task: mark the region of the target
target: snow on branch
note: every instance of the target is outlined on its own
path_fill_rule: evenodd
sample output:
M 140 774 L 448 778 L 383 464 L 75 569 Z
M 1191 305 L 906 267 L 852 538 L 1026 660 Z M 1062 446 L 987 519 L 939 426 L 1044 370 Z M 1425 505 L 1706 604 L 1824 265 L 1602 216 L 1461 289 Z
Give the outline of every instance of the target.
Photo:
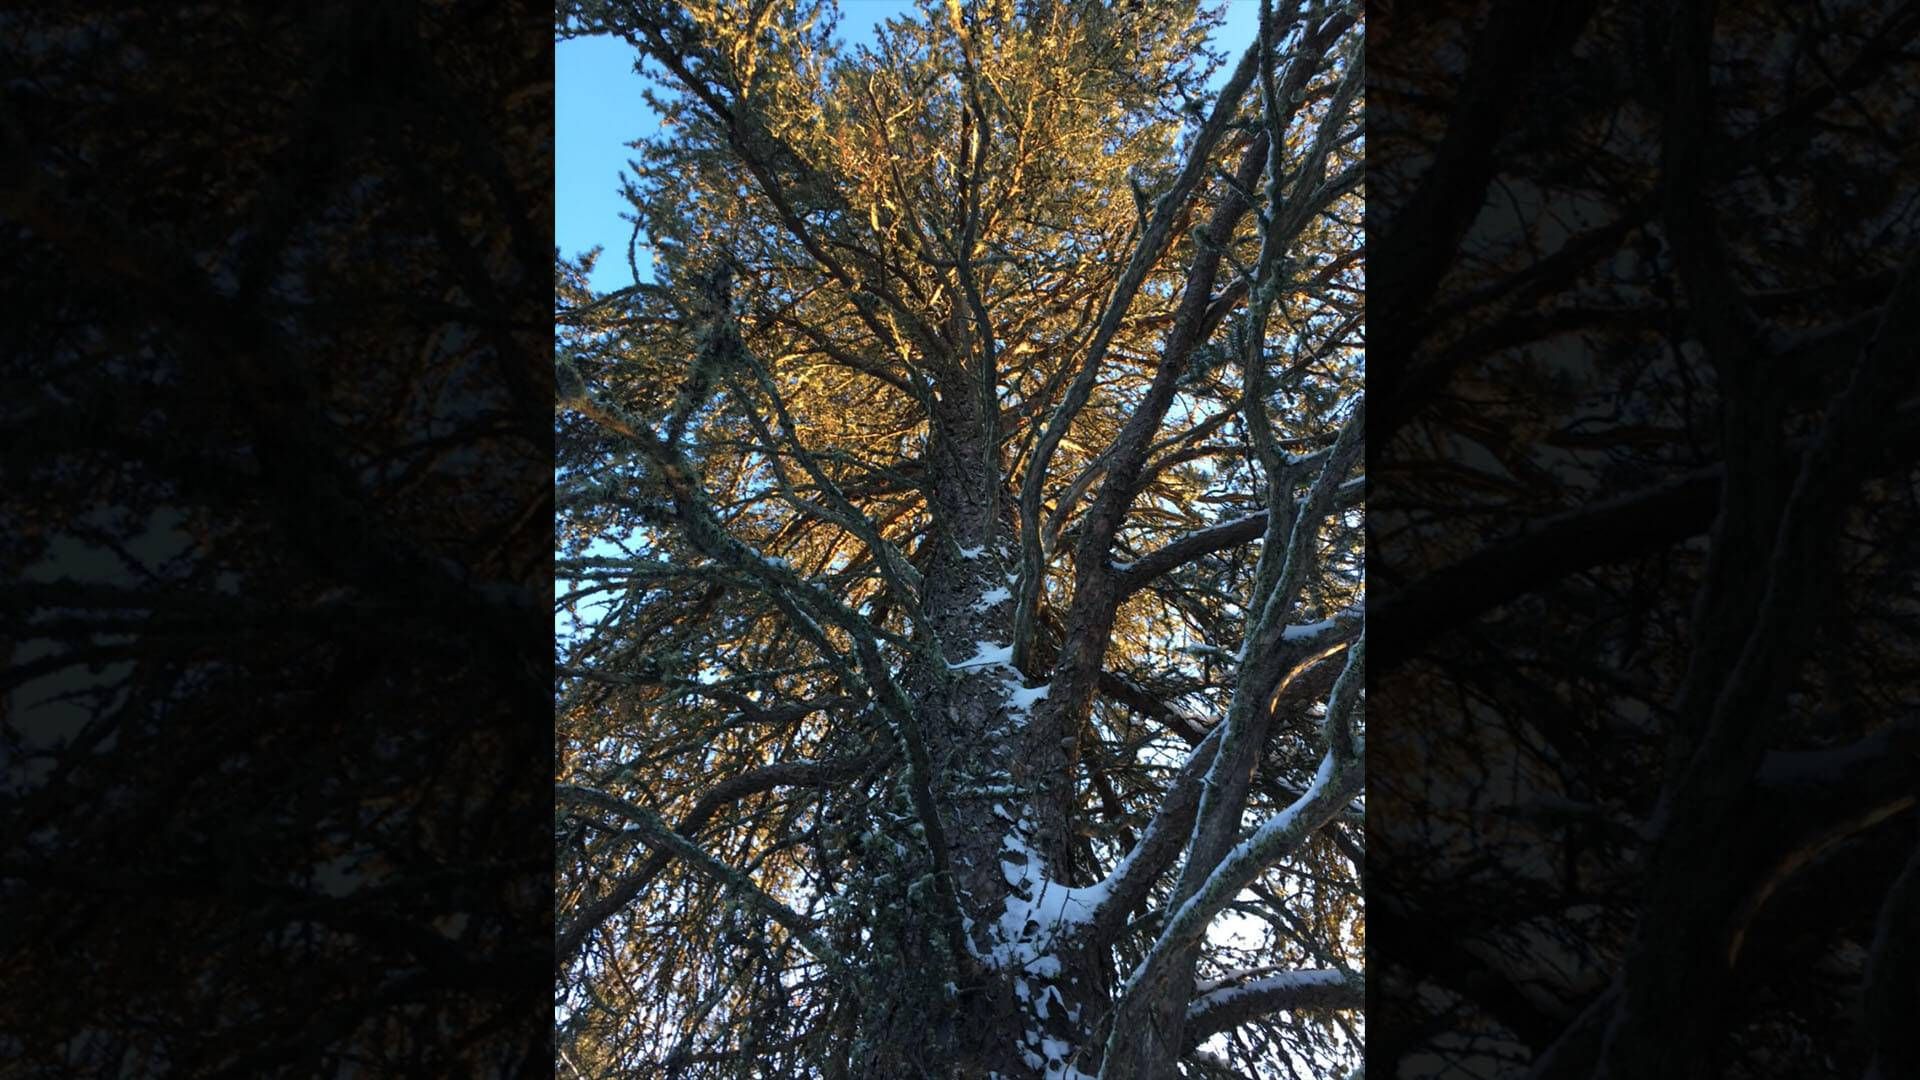
M 1306 838 L 1343 810 L 1360 789 L 1364 777 L 1363 748 L 1350 729 L 1364 679 L 1365 639 L 1351 645 L 1347 664 L 1330 697 L 1326 724 L 1328 749 L 1309 789 L 1287 807 L 1266 820 L 1219 861 L 1196 890 L 1170 914 L 1159 937 L 1132 974 L 1122 992 L 1123 998 L 1162 974 L 1175 954 L 1199 941 L 1214 916 L 1227 905 L 1238 892 L 1304 842 Z
M 1176 860 L 1188 833 L 1200 799 L 1201 780 L 1212 765 L 1225 728 L 1217 726 L 1193 750 L 1171 783 L 1166 796 L 1136 843 L 1098 886 L 1102 893 L 1092 915 L 1093 939 L 1104 942 L 1118 936 L 1129 913 L 1146 895 L 1151 883 Z
M 978 640 L 975 644 L 975 652 L 965 660 L 949 663 L 948 667 L 953 670 L 970 670 L 1000 667 L 1011 669 L 1013 649 L 1011 645 L 998 645 Z
M 1355 1010 L 1365 1006 L 1364 976 L 1336 969 L 1307 969 L 1277 973 L 1221 986 L 1202 993 L 1188 1004 L 1185 1042 L 1192 1047 L 1216 1033 L 1271 1013 L 1317 1010 Z

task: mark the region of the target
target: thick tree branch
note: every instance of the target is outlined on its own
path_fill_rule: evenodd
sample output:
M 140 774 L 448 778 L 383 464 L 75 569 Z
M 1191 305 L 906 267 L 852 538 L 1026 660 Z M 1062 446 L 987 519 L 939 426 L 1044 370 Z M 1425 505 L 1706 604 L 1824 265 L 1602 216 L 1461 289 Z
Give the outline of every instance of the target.
M 1210 990 L 1188 1004 L 1185 1032 L 1186 1049 L 1192 1049 L 1214 1034 L 1237 1026 L 1260 1016 L 1280 1012 L 1359 1010 L 1365 1006 L 1365 981 L 1362 975 L 1333 969 L 1310 969 L 1274 974 Z
M 1085 936 L 1088 941 L 1103 946 L 1119 938 L 1132 912 L 1147 896 L 1152 883 L 1174 863 L 1182 850 L 1199 803 L 1201 782 L 1211 765 L 1223 731 L 1217 726 L 1212 733 L 1201 739 L 1168 786 L 1166 793 L 1141 837 L 1105 880 L 1105 897 L 1093 915 Z
M 1712 465 L 1690 470 L 1639 491 L 1547 517 L 1512 538 L 1489 545 L 1470 556 L 1398 588 L 1388 589 L 1376 602 L 1373 635 L 1382 654 L 1376 666 L 1377 672 L 1393 671 L 1443 634 L 1501 605 L 1581 571 L 1657 553 L 1708 530 L 1713 523 L 1725 475 L 1724 465 Z M 1920 402 L 1903 405 L 1885 433 L 1879 460 L 1893 468 L 1920 446 Z M 1803 454 L 1812 441 L 1804 439 L 1789 444 Z
M 1360 743 L 1351 729 L 1365 675 L 1365 640 L 1350 647 L 1347 665 L 1329 700 L 1326 727 L 1327 752 L 1311 787 L 1299 800 L 1261 824 L 1253 833 L 1216 861 L 1202 845 L 1210 806 L 1229 784 L 1230 773 L 1223 768 L 1235 734 L 1229 730 L 1206 783 L 1192 848 L 1174 895 L 1177 904 L 1147 954 L 1128 977 L 1117 996 L 1117 1015 L 1103 1061 L 1103 1075 L 1142 1037 L 1132 1025 L 1151 1023 L 1161 1026 L 1144 1051 L 1161 1055 L 1184 1043 L 1179 1016 L 1169 1017 L 1165 1008 L 1175 980 L 1191 977 L 1193 948 L 1214 916 L 1245 886 L 1345 808 L 1362 787 L 1364 771 Z M 1236 826 L 1241 801 L 1228 792 L 1231 807 Z M 1244 778 L 1236 783 L 1244 793 Z
M 1183 535 L 1129 564 L 1116 566 L 1122 596 L 1130 595 L 1149 585 L 1155 579 L 1182 565 L 1203 557 L 1263 537 L 1269 522 L 1269 510 L 1259 511 Z M 1364 480 L 1357 478 L 1337 486 L 1329 509 L 1330 513 L 1352 509 L 1363 501 L 1365 493 Z
M 1023 660 L 1031 638 L 1033 610 L 1039 595 L 1042 559 L 1040 505 L 1051 459 L 1073 420 L 1090 397 L 1105 356 L 1151 267 L 1158 262 L 1172 236 L 1173 224 L 1204 177 L 1209 157 L 1226 133 L 1258 66 L 1258 44 L 1248 50 L 1222 89 L 1212 114 L 1197 136 L 1188 157 L 1172 188 L 1157 201 L 1152 220 L 1142 235 L 1103 312 L 1085 356 L 1060 405 L 1049 416 L 1029 461 L 1018 506 L 1022 544 L 1015 612 L 1014 642 L 1016 661 Z

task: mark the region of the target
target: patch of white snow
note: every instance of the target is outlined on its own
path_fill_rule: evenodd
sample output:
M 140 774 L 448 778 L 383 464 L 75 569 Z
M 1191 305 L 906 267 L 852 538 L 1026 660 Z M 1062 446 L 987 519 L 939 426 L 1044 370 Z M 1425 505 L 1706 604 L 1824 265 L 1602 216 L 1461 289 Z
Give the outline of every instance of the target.
M 984 641 L 977 641 L 975 644 L 976 652 L 966 660 L 948 664 L 949 668 L 955 670 L 983 668 L 996 666 L 1012 668 L 1012 645 L 997 645 Z
M 984 593 L 972 606 L 975 611 L 986 611 L 997 605 L 1012 600 L 1012 593 L 1006 586 L 998 586 Z

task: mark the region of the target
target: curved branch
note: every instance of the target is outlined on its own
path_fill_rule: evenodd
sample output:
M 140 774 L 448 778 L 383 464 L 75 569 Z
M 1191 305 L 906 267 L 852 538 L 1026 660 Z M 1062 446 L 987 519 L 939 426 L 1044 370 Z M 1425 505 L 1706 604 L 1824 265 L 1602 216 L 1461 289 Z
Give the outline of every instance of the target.
M 1117 939 L 1124 930 L 1130 913 L 1145 899 L 1152 883 L 1179 857 L 1199 803 L 1201 780 L 1212 765 L 1224 728 L 1218 727 L 1201 740 L 1170 784 L 1166 795 L 1138 841 L 1108 876 L 1102 886 L 1104 896 L 1093 914 L 1085 937 L 1095 944 L 1107 944 Z
M 1160 938 L 1136 974 L 1136 980 L 1163 962 L 1165 956 L 1198 940 L 1210 920 L 1245 886 L 1340 812 L 1362 788 L 1363 769 L 1359 744 L 1351 732 L 1351 720 L 1365 675 L 1365 639 L 1351 645 L 1348 662 L 1328 704 L 1328 750 L 1312 785 L 1301 798 L 1263 822 L 1253 833 L 1226 854 L 1170 916 Z
M 1372 634 L 1382 651 L 1376 674 L 1395 669 L 1443 633 L 1505 603 L 1581 571 L 1658 552 L 1707 531 L 1717 512 L 1726 469 L 1716 465 L 1691 470 L 1627 495 L 1543 518 L 1520 534 L 1432 572 L 1400 588 L 1390 588 L 1376 600 Z M 1891 466 L 1920 448 L 1920 404 L 1906 403 L 1884 434 L 1881 461 Z M 1789 445 L 1804 453 L 1812 440 L 1800 439 Z
M 795 941 L 829 968 L 844 973 L 847 969 L 845 959 L 815 935 L 812 922 L 762 890 L 742 871 L 723 863 L 671 828 L 651 810 L 607 793 L 571 784 L 555 784 L 557 800 L 593 807 L 620 817 L 635 825 L 643 841 L 656 850 L 680 857 L 696 872 L 729 889 L 789 931 Z
M 1212 1035 L 1269 1014 L 1280 1012 L 1356 1010 L 1365 1006 L 1365 977 L 1336 969 L 1311 969 L 1284 972 L 1215 989 L 1199 996 L 1188 1005 L 1184 1039 L 1186 1050 L 1197 1046 Z
M 860 774 L 878 760 L 872 757 L 825 762 L 783 762 L 729 777 L 704 792 L 672 830 L 692 843 L 692 838 L 722 807 L 780 786 L 829 786 Z M 619 879 L 608 893 L 582 911 L 556 935 L 555 964 L 557 971 L 570 963 L 590 933 L 630 904 L 665 865 L 670 853 L 658 850 L 634 872 Z
M 1071 423 L 1090 397 L 1100 368 L 1124 316 L 1172 237 L 1174 223 L 1206 174 L 1208 159 L 1227 131 L 1231 119 L 1254 76 L 1259 48 L 1250 48 L 1222 88 L 1216 109 L 1197 135 L 1185 165 L 1170 190 L 1156 202 L 1154 213 L 1107 303 L 1085 357 L 1062 402 L 1049 417 L 1036 444 L 1018 503 L 1022 541 L 1019 590 L 1016 600 L 1014 638 L 1016 662 L 1025 659 L 1041 583 L 1040 504 L 1049 464 Z
M 1199 828 L 1174 896 L 1185 897 L 1168 917 L 1158 937 L 1117 993 L 1116 1019 L 1103 1057 L 1110 1066 L 1139 1034 L 1128 1025 L 1151 1021 L 1155 1003 L 1172 991 L 1171 981 L 1181 970 L 1191 973 L 1192 951 L 1214 916 L 1247 884 L 1338 814 L 1359 791 L 1365 778 L 1361 743 L 1351 729 L 1365 672 L 1365 640 L 1350 645 L 1347 665 L 1329 700 L 1327 714 L 1327 753 L 1311 787 L 1299 800 L 1261 824 L 1254 833 L 1216 860 L 1200 849 Z M 1231 730 L 1208 774 L 1208 785 L 1221 783 L 1221 766 L 1230 750 Z M 1177 1043 L 1178 1020 L 1174 1027 L 1155 1037 Z M 1206 785 L 1206 803 L 1217 793 Z M 1236 824 L 1240 802 L 1232 803 Z M 1199 814 L 1208 813 L 1204 801 Z

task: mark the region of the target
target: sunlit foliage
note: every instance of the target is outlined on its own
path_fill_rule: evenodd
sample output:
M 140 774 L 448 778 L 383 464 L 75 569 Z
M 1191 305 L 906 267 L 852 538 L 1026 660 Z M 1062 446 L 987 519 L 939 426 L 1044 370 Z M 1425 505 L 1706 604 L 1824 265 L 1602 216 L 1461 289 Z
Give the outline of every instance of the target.
M 812 3 L 562 4 L 561 33 L 618 32 L 647 57 L 661 133 L 637 144 L 630 183 L 636 284 L 601 295 L 585 283 L 601 252 L 557 259 L 560 473 L 557 732 L 558 1054 L 561 1075 L 987 1075 L 977 1021 L 998 1022 L 1011 1061 L 1097 1071 L 1120 985 L 1148 957 L 1175 889 L 1176 843 L 1129 909 L 1071 956 L 1105 1000 L 1022 1021 L 1022 988 L 978 960 L 1010 887 L 993 861 L 1014 821 L 1032 821 L 1034 850 L 1059 886 L 1100 882 L 1174 802 L 1176 769 L 1235 708 L 1257 760 L 1251 792 L 1211 809 L 1228 838 L 1300 798 L 1329 750 L 1318 716 L 1359 632 L 1360 241 L 1358 13 L 1338 5 L 1278 6 L 1265 55 L 1253 40 L 1206 42 L 1218 18 L 1190 1 L 924 4 L 842 48 L 829 7 Z M 1194 975 L 1235 985 L 1277 969 L 1359 969 L 1358 814 L 1341 807 L 1245 888 L 1221 897 Z M 1237 1019 L 1181 1066 L 1274 1074 L 1355 1058 L 1356 1013 L 1305 1007 Z M 1334 742 L 1361 720 L 1336 694 Z

